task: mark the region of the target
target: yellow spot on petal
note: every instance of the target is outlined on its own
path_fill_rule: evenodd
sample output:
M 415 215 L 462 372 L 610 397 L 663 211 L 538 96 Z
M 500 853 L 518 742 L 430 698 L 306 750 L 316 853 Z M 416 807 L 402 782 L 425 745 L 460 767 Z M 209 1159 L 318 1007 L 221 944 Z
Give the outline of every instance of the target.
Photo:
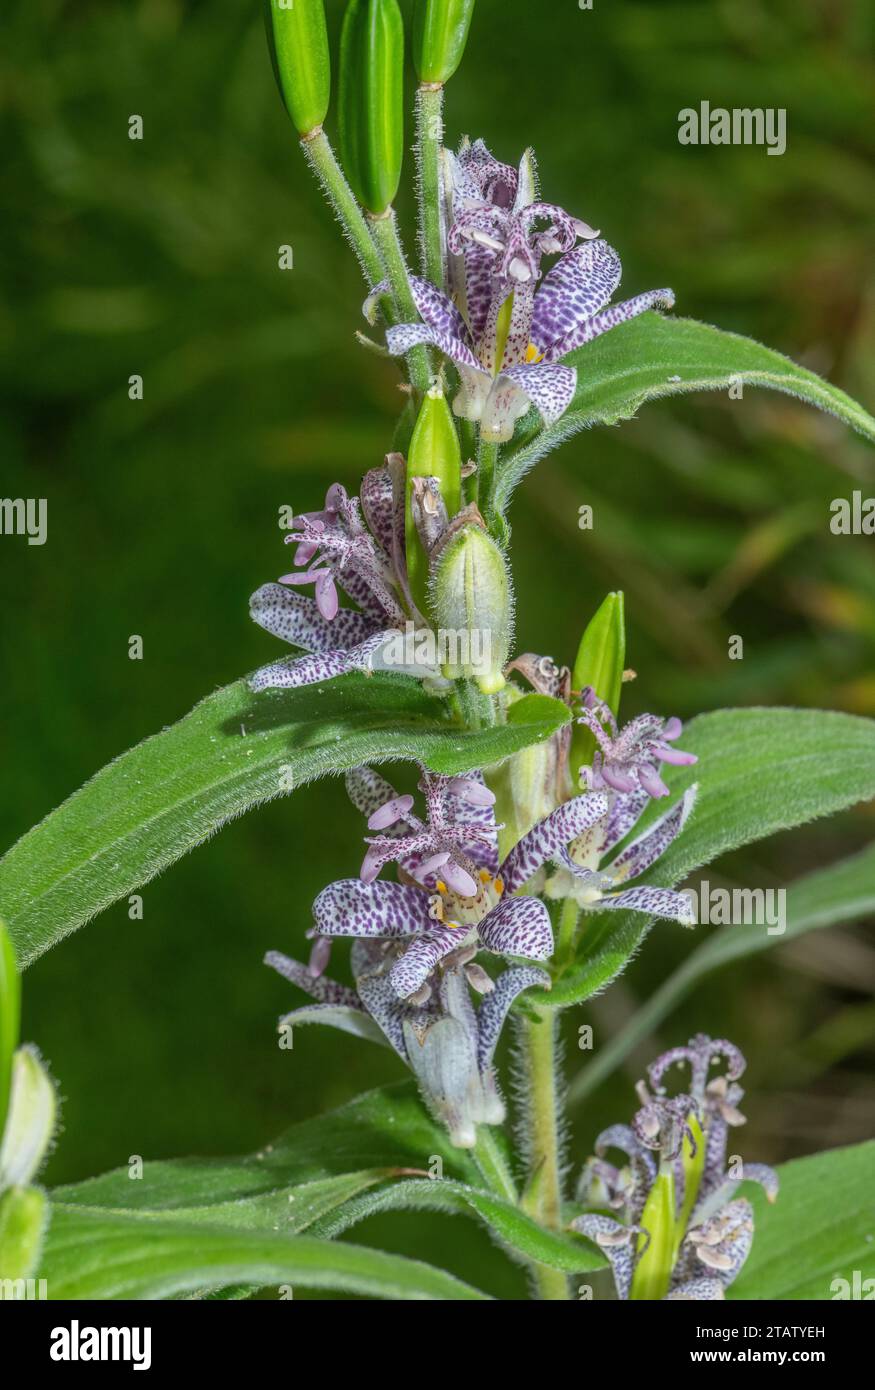
M 536 364 L 543 360 L 544 354 L 531 342 L 526 349 L 526 360 L 527 364 Z
M 450 929 L 457 930 L 461 929 L 461 923 L 455 921 L 451 921 L 444 924 L 450 928 Z
M 437 880 L 437 889 L 441 894 L 448 892 L 446 883 L 441 880 Z
M 484 869 L 481 869 L 479 875 L 480 879 L 483 884 L 487 884 L 490 880 L 490 875 L 488 871 Z
M 505 885 L 502 878 L 496 877 L 494 880 L 494 888 L 499 897 L 503 894 Z

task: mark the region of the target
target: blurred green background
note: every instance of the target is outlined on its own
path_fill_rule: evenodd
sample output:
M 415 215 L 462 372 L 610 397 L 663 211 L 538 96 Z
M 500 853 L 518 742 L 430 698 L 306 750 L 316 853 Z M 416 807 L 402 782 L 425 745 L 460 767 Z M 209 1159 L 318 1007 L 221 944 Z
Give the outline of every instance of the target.
M 5 847 L 117 753 L 185 713 L 198 698 L 276 654 L 276 644 L 247 620 L 248 593 L 284 570 L 277 507 L 311 508 L 334 478 L 350 485 L 388 449 L 399 402 L 394 368 L 354 345 L 364 285 L 304 167 L 272 81 L 257 0 L 32 0 L 8 4 L 0 69 L 3 141 L 0 451 L 3 495 L 48 498 L 48 544 L 5 536 L 0 547 L 3 790 L 0 841 Z M 448 89 L 448 138 L 480 135 L 507 161 L 536 146 L 545 195 L 599 227 L 623 256 L 626 293 L 671 284 L 680 312 L 764 339 L 875 406 L 873 6 L 863 0 L 596 0 L 591 12 L 570 1 L 479 0 L 465 64 Z M 518 646 L 571 659 L 582 626 L 607 589 L 625 588 L 635 683 L 625 707 L 684 715 L 726 704 L 801 703 L 875 714 L 875 579 L 871 539 L 830 535 L 829 500 L 875 489 L 872 451 L 837 425 L 786 398 L 748 391 L 743 401 L 703 396 L 648 406 L 635 423 L 581 435 L 529 477 L 515 499 L 513 553 L 518 592 Z M 276 1049 L 274 1020 L 297 996 L 259 963 L 266 947 L 300 954 L 312 899 L 328 879 L 356 871 L 362 827 L 335 780 L 248 816 L 145 889 L 142 923 L 121 903 L 35 965 L 26 976 L 24 1035 L 41 1043 L 64 1092 L 64 1128 L 47 1179 L 71 1180 L 141 1156 L 243 1152 L 299 1119 L 403 1073 L 391 1054 L 325 1031 L 302 1030 L 292 1054 Z M 599 1126 L 629 1116 L 643 1059 L 698 1029 L 733 1037 L 749 1055 L 746 1156 L 775 1161 L 872 1134 L 875 952 L 864 925 L 814 935 L 728 970 L 694 995 L 574 1121 L 572 1156 L 584 1157 Z M 503 1297 L 520 1291 L 523 1280 L 469 1224 L 407 1213 L 368 1222 L 352 1237 L 427 1256 Z M 710 881 L 778 886 L 869 841 L 873 817 L 863 811 L 788 835 L 722 862 Z M 786 107 L 788 149 L 680 147 L 677 112 L 706 98 L 714 106 Z M 609 1036 L 694 945 L 678 927 L 662 926 L 618 986 L 565 1022 Z M 595 506 L 596 530 L 577 530 L 578 506 Z M 144 401 L 127 399 L 130 374 L 144 376 Z M 277 269 L 279 245 L 293 246 L 294 271 Z M 730 635 L 744 636 L 744 660 L 727 659 Z M 143 116 L 144 140 L 128 140 L 129 115 Z M 144 660 L 128 660 L 130 635 L 143 636 Z M 343 4 L 328 3 L 335 33 Z M 399 206 L 410 230 L 410 192 Z

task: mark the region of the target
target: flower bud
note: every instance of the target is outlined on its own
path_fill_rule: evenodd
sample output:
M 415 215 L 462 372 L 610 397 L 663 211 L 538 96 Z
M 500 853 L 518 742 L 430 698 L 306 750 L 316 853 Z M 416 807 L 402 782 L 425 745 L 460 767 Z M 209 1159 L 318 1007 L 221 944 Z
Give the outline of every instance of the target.
M 21 1188 L 15 1187 L 0 1195 L 0 1276 L 4 1280 L 25 1280 L 33 1273 L 39 1262 L 43 1235 L 48 1221 L 48 1203 L 45 1193 L 36 1187 Z
M 572 674 L 572 690 L 578 692 L 588 686 L 593 688 L 597 696 L 608 705 L 616 717 L 618 715 L 625 658 L 624 594 L 620 591 L 608 594 L 586 628 L 581 640 Z M 572 779 L 576 786 L 580 767 L 591 763 L 595 747 L 595 736 L 584 726 L 574 725 L 570 761 Z
M 417 0 L 413 24 L 413 54 L 416 71 L 421 83 L 439 85 L 448 81 L 460 64 L 466 45 L 474 7 L 474 0 Z
M 339 93 L 339 126 L 342 163 L 357 198 L 372 215 L 380 216 L 388 210 L 397 194 L 403 159 L 404 133 L 403 101 L 404 31 L 398 0 L 350 0 L 344 19 L 341 38 Z
M 629 1295 L 632 1300 L 660 1301 L 669 1290 L 675 1255 L 675 1205 L 676 1201 L 674 1175 L 671 1167 L 666 1165 L 659 1171 L 641 1214 L 640 1225 L 643 1233 L 637 1236 L 638 1257 Z
M 483 525 L 475 508 L 465 509 L 448 529 L 445 538 L 432 562 L 429 593 L 431 612 L 450 658 L 444 666 L 444 675 L 452 679 L 473 678 L 483 693 L 492 694 L 502 689 L 505 683 L 503 672 L 510 646 L 512 627 L 512 594 L 509 574 L 504 556 Z
M 411 592 L 420 610 L 425 613 L 429 562 L 421 528 L 417 523 L 414 480 L 418 478 L 435 479 L 449 520 L 458 513 L 461 503 L 461 451 L 452 414 L 440 386 L 436 385 L 425 395 L 410 442 L 406 468 L 406 501 L 405 516 L 407 569 Z
M 13 1186 L 23 1186 L 29 1183 L 40 1167 L 52 1138 L 56 1120 L 56 1099 L 54 1086 L 34 1048 L 26 1045 L 16 1051 L 13 1061 L 11 1093 L 6 1125 L 0 1146 L 0 1191 Z
M 299 134 L 307 135 L 322 125 L 328 110 L 330 95 L 330 61 L 324 4 L 324 0 L 262 0 L 269 48 L 274 72 L 284 104 Z

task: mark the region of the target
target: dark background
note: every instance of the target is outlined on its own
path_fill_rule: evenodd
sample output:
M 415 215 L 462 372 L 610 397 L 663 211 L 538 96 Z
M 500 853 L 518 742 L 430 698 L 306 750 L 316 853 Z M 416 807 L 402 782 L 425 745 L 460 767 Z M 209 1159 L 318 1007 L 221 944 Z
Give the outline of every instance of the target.
M 255 0 L 30 1 L 9 5 L 1 59 L 3 143 L 0 451 L 3 495 L 48 498 L 48 544 L 0 540 L 2 727 L 1 845 L 9 844 L 114 755 L 179 717 L 202 695 L 276 655 L 276 644 L 247 620 L 248 593 L 284 570 L 277 506 L 313 507 L 334 478 L 350 485 L 388 449 L 399 402 L 394 368 L 355 347 L 363 282 L 302 162 L 273 83 Z M 544 195 L 598 226 L 623 255 L 625 293 L 671 284 L 681 313 L 761 338 L 875 405 L 873 270 L 873 6 L 848 0 L 679 0 L 672 2 L 479 0 L 467 56 L 448 93 L 448 138 L 479 134 L 508 162 L 531 143 L 539 155 Z M 625 707 L 688 715 L 725 704 L 794 703 L 875 714 L 873 540 L 830 535 L 829 500 L 873 490 L 873 453 L 834 422 L 784 397 L 748 392 L 742 402 L 709 395 L 647 406 L 634 424 L 582 434 L 527 479 L 512 510 L 519 646 L 571 659 L 583 624 L 608 588 L 625 588 L 636 683 Z M 269 946 L 300 954 L 313 896 L 329 879 L 356 871 L 363 828 L 333 781 L 246 817 L 145 889 L 142 923 L 121 902 L 27 972 L 23 1034 L 40 1042 L 65 1095 L 63 1131 L 46 1177 L 56 1183 L 143 1157 L 247 1151 L 295 1120 L 403 1073 L 391 1054 L 315 1028 L 298 1032 L 294 1054 L 276 1050 L 274 1020 L 296 996 L 259 962 Z M 772 1161 L 869 1136 L 872 1128 L 875 953 L 863 927 L 814 935 L 725 972 L 695 994 L 574 1122 L 575 1162 L 604 1122 L 628 1117 L 643 1059 L 698 1029 L 733 1037 L 749 1055 L 746 1156 Z M 366 1223 L 352 1237 L 427 1256 L 497 1294 L 513 1294 L 521 1281 L 470 1224 L 407 1213 Z M 710 880 L 777 886 L 868 841 L 872 817 L 861 811 L 784 836 L 723 862 Z M 677 112 L 705 98 L 714 106 L 786 107 L 789 148 L 779 159 L 756 147 L 680 147 Z M 689 936 L 666 924 L 608 996 L 565 1020 L 611 1033 L 694 946 Z M 596 531 L 577 530 L 578 506 L 595 505 Z M 276 269 L 280 244 L 294 246 L 294 271 Z M 127 399 L 129 374 L 144 376 L 144 401 Z M 729 635 L 744 636 L 744 661 L 727 660 Z M 144 637 L 144 661 L 127 659 L 131 634 Z M 143 142 L 127 139 L 132 113 L 145 121 Z M 406 190 L 398 208 L 409 230 L 412 205 Z

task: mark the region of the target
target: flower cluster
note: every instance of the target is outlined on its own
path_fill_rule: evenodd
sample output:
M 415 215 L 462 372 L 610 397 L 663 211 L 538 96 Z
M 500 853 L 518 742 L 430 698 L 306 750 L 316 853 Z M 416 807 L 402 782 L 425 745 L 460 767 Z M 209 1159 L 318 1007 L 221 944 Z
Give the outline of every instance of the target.
M 389 352 L 400 356 L 420 344 L 432 344 L 456 365 L 462 384 L 453 406 L 459 416 L 478 422 L 485 441 L 496 444 L 511 438 L 516 421 L 534 405 L 546 425 L 555 422 L 572 403 L 578 373 L 560 360 L 606 331 L 656 306 L 671 308 L 675 299 L 670 289 L 652 290 L 615 305 L 609 305 L 622 277 L 619 255 L 589 226 L 558 207 L 538 200 L 533 153 L 525 153 L 517 170 L 496 160 L 481 140 L 464 144 L 456 157 L 446 150 L 444 216 L 448 274 L 445 288 L 414 276 L 410 281 L 421 323 L 396 325 L 386 330 Z M 379 301 L 387 286 L 377 285 L 365 304 L 365 315 L 373 323 Z M 559 257 L 545 273 L 544 258 Z
M 747 1258 L 755 1231 L 751 1203 L 734 1195 L 741 1180 L 759 1182 L 770 1202 L 777 1197 L 778 1178 L 769 1166 L 732 1160 L 727 1170 L 727 1138 L 730 1128 L 746 1122 L 738 1107 L 744 1093 L 738 1081 L 747 1063 L 734 1044 L 697 1034 L 686 1046 L 673 1049 L 660 1056 L 648 1069 L 648 1083 L 639 1083 L 641 1105 L 630 1126 L 615 1124 L 598 1137 L 595 1154 L 583 1171 L 577 1197 L 594 1210 L 573 1220 L 572 1228 L 595 1242 L 608 1256 L 619 1299 L 713 1300 L 722 1298 Z M 671 1065 L 690 1066 L 689 1090 L 669 1098 L 662 1082 Z M 619 1167 L 604 1158 L 612 1149 L 624 1154 L 627 1161 Z M 726 1070 L 709 1080 L 711 1066 L 722 1062 Z

